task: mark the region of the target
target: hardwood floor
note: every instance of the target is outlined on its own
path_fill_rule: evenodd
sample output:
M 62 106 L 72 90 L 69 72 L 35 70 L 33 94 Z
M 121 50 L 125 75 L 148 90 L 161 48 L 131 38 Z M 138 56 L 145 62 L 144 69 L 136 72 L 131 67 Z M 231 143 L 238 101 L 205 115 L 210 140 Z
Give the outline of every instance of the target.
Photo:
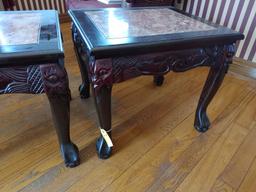
M 163 86 L 159 87 L 153 86 L 152 77 L 141 77 L 113 86 L 113 131 L 114 149 L 113 156 L 107 160 L 98 159 L 95 149 L 95 142 L 100 133 L 97 127 L 97 119 L 93 99 L 81 100 L 77 90 L 81 80 L 78 66 L 76 61 L 70 36 L 70 24 L 63 24 L 62 27 L 65 41 L 66 65 L 70 81 L 70 87 L 72 92 L 71 113 L 71 133 L 73 140 L 79 147 L 82 161 L 79 167 L 71 169 L 65 167 L 59 152 L 57 139 L 53 126 L 49 105 L 45 95 L 36 96 L 28 95 L 2 95 L 0 102 L 0 118 L 1 122 L 0 137 L 0 191 L 7 192 L 11 191 L 30 192 L 46 191 L 55 192 L 60 191 L 111 192 L 120 191 L 143 192 L 171 191 L 182 192 L 220 192 L 224 191 L 255 192 L 256 188 L 256 86 L 256 82 L 230 73 L 226 77 L 223 84 L 210 106 L 208 112 L 212 125 L 209 131 L 203 134 L 198 132 L 193 128 L 194 114 L 201 90 L 208 72 L 208 68 L 200 68 L 183 73 L 169 73 Z
M 255 63 L 249 62 L 251 61 L 246 61 L 242 59 L 238 58 L 234 58 L 233 65 L 231 65 L 230 69 L 231 71 L 241 75 L 244 77 L 250 78 L 255 80 L 256 78 L 256 67 Z

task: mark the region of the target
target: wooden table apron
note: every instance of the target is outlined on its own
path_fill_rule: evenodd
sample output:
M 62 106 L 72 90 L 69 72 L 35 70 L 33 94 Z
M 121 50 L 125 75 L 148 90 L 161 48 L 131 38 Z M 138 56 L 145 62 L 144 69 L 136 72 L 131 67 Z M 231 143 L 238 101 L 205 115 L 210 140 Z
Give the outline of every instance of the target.
M 198 67 L 205 66 L 211 67 L 209 73 L 201 94 L 195 116 L 194 126 L 198 131 L 203 132 L 207 131 L 210 125 L 210 122 L 206 113 L 207 107 L 216 93 L 222 82 L 234 55 L 235 51 L 235 44 L 214 45 L 207 47 L 179 50 L 181 51 L 170 51 L 138 55 L 129 55 L 121 57 L 115 57 L 100 59 L 96 59 L 90 55 L 85 43 L 82 38 L 75 25 L 73 25 L 72 32 L 75 49 L 81 71 L 82 79 L 83 82 L 80 87 L 80 94 L 82 98 L 88 98 L 90 95 L 90 85 L 91 83 L 99 119 L 100 127 L 106 130 L 111 138 L 111 91 L 112 85 L 141 75 L 153 75 L 155 84 L 160 86 L 163 82 L 163 75 L 167 74 L 169 71 L 182 72 Z M 102 137 L 100 137 L 97 142 L 97 147 L 99 158 L 108 158 L 111 153 L 111 148 L 109 148 Z
M 79 158 L 78 149 L 76 145 L 72 143 L 69 132 L 70 126 L 70 101 L 71 97 L 70 94 L 68 76 L 64 66 L 64 55 L 62 47 L 58 22 L 58 17 L 56 11 L 36 11 L 35 13 L 51 17 L 51 19 L 56 19 L 56 26 L 50 25 L 41 25 L 40 37 L 40 41 L 38 44 L 27 45 L 23 44 L 15 46 L 11 49 L 5 48 L 5 46 L 0 47 L 0 94 L 15 94 L 19 93 L 38 94 L 46 93 L 50 104 L 54 123 L 58 137 L 61 150 L 66 166 L 71 167 L 77 166 L 79 163 Z M 40 52 L 40 42 L 50 37 L 57 40 L 56 41 L 55 53 L 50 53 L 51 45 L 45 41 L 43 49 L 45 50 Z M 21 14 L 17 12 L 12 12 L 9 14 Z M 34 13 L 26 11 L 26 14 Z M 26 51 L 29 47 L 32 51 Z M 45 53 L 49 48 L 49 54 Z M 3 14 L 8 14 L 8 12 L 4 12 Z M 33 46 L 39 50 L 33 49 Z

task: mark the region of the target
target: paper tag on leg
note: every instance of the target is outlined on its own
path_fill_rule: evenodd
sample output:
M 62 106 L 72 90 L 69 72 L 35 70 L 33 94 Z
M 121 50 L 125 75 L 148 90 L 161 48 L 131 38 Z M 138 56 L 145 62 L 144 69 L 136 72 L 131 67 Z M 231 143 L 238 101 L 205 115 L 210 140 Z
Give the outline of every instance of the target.
M 108 146 L 109 147 L 113 147 L 113 144 L 111 139 L 108 134 L 105 130 L 100 128 L 101 133 Z

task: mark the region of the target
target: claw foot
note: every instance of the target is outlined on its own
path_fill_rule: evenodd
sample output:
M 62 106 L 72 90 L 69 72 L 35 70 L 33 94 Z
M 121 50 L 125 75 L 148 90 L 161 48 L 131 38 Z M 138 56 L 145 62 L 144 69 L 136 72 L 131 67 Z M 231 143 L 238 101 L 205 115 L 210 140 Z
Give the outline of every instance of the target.
M 161 86 L 163 84 L 164 80 L 164 76 L 154 76 L 154 84 L 157 86 Z
M 106 142 L 102 136 L 99 138 L 98 139 L 96 143 L 96 147 L 98 155 L 100 159 L 106 159 L 110 157 L 112 151 L 112 147 L 108 147 L 107 143 Z
M 78 166 L 80 164 L 79 151 L 76 145 L 72 143 L 67 143 L 69 144 L 61 144 L 61 148 L 62 156 L 63 156 L 66 167 L 70 167 L 70 168 Z
M 210 123 L 209 118 L 208 118 L 206 113 L 198 113 L 200 114 L 196 115 L 196 117 L 194 125 L 195 129 L 200 132 L 205 132 L 209 129 L 210 125 Z
M 80 97 L 82 99 L 86 99 L 90 97 L 90 86 L 88 85 L 86 86 L 85 84 L 81 84 L 79 87 Z

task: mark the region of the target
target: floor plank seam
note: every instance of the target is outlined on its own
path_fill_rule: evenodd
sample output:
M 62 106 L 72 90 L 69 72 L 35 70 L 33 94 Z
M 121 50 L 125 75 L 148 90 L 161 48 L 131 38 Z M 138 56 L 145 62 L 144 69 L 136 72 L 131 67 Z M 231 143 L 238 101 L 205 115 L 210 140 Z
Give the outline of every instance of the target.
M 244 181 L 245 181 L 246 177 L 248 174 L 250 170 L 250 169 L 256 160 L 256 156 L 255 156 L 250 165 L 247 171 L 246 172 L 246 173 L 244 177 L 236 190 L 237 191 L 239 191 L 240 188 Z
M 181 191 L 177 191 L 177 190 L 184 181 L 195 168 L 199 163 L 207 154 L 212 147 L 213 146 L 214 146 L 216 142 L 220 139 L 221 135 L 225 133 L 226 130 L 224 130 L 219 136 L 212 144 L 210 148 L 209 146 L 209 148 L 202 156 L 197 162 L 194 167 L 190 170 L 190 172 L 183 180 L 175 189 L 175 192 L 179 192 Z M 247 93 L 236 108 L 237 110 L 240 107 L 242 102 L 245 101 L 250 92 L 248 94 Z M 229 127 L 231 124 L 233 119 L 235 119 L 235 117 L 233 117 L 227 124 Z M 224 109 L 220 115 L 218 115 L 212 123 L 213 125 L 214 123 L 219 116 L 226 110 Z M 235 116 L 236 116 L 240 113 L 238 112 Z M 192 146 L 195 141 L 191 144 Z M 230 106 L 225 107 L 227 108 Z M 182 152 L 184 153 L 187 151 Z M 199 137 L 201 135 L 200 133 Z M 205 134 L 207 134 L 206 132 Z M 248 105 L 248 102 L 247 103 Z

